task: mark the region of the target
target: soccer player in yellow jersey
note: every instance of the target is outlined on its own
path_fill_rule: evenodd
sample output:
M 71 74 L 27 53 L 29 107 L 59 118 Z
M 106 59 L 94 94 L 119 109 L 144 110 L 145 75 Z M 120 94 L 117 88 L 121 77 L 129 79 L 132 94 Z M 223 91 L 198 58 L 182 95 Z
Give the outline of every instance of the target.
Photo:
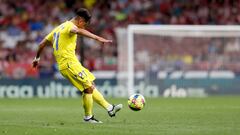
M 122 104 L 113 105 L 106 101 L 100 92 L 96 88 L 93 82 L 95 79 L 94 75 L 81 65 L 75 54 L 77 35 L 80 35 L 94 39 L 102 43 L 110 43 L 113 41 L 105 39 L 90 32 L 84 29 L 90 22 L 91 16 L 89 12 L 85 8 L 81 8 L 76 12 L 76 16 L 69 21 L 63 23 L 55 28 L 42 40 L 40 44 L 35 58 L 32 63 L 32 64 L 35 69 L 38 65 L 40 60 L 40 55 L 42 51 L 45 46 L 50 45 L 53 47 L 53 53 L 58 64 L 60 73 L 74 85 L 77 89 L 81 91 L 83 96 L 83 107 L 85 111 L 84 121 L 91 123 L 103 123 L 95 118 L 92 112 L 93 100 L 97 102 L 100 105 L 107 110 L 110 117 L 112 117 L 122 108 Z

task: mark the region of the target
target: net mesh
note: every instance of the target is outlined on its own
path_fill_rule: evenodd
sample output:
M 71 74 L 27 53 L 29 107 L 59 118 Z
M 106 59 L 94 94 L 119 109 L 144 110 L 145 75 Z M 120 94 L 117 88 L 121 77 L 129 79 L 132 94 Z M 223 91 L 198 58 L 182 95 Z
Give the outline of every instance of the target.
M 139 85 L 145 85 L 141 87 L 146 90 L 146 87 L 158 83 L 161 79 L 172 78 L 186 78 L 190 75 L 187 73 L 191 72 L 190 76 L 193 78 L 204 77 L 202 76 L 209 77 L 208 73 L 215 71 L 225 71 L 222 75 L 224 77 L 235 76 L 240 73 L 240 28 L 237 26 L 149 26 L 141 25 L 143 26 L 130 26 L 127 31 L 121 33 L 122 38 L 125 42 L 128 35 L 128 45 L 126 49 L 126 42 L 117 45 L 125 45 L 125 48 L 119 49 L 119 57 L 121 59 L 119 64 L 121 68 L 118 69 L 118 74 L 122 74 L 125 73 L 125 77 L 120 80 L 124 80 L 126 88 L 131 89 L 129 93 L 134 93 L 144 91 L 144 90 L 139 89 Z M 133 84 L 135 86 L 128 86 Z M 132 81 L 132 84 L 128 83 Z

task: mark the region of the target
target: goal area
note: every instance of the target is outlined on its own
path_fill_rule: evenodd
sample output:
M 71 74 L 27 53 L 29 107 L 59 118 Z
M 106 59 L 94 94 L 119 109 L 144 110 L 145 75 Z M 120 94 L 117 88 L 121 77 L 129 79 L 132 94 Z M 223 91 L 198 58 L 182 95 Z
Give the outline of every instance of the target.
M 126 30 L 117 30 L 118 46 L 118 52 L 119 56 L 118 63 L 118 75 L 117 79 L 119 84 L 126 86 L 128 95 L 135 93 L 140 93 L 146 95 L 147 90 L 147 96 L 152 96 L 167 95 L 167 90 L 171 90 L 170 94 L 179 93 L 186 96 L 190 94 L 194 95 L 203 95 L 213 91 L 221 91 L 221 83 L 214 83 L 214 81 L 222 82 L 222 79 L 227 79 L 227 81 L 233 82 L 240 72 L 240 26 L 224 25 L 129 25 Z M 212 80 L 215 85 L 210 85 Z

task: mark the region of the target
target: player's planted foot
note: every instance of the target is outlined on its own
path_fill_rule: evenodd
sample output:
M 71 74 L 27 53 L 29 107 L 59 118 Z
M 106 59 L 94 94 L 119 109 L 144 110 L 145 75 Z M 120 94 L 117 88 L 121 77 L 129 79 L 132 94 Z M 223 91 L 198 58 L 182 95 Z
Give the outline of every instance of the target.
M 104 122 L 97 120 L 96 117 L 95 119 L 93 115 L 92 117 L 88 119 L 84 118 L 84 121 L 88 123 L 102 123 Z
M 114 117 L 115 116 L 117 112 L 121 110 L 123 106 L 122 104 L 117 104 L 119 105 L 111 105 L 113 106 L 112 109 L 113 110 L 108 111 L 108 113 L 110 117 Z

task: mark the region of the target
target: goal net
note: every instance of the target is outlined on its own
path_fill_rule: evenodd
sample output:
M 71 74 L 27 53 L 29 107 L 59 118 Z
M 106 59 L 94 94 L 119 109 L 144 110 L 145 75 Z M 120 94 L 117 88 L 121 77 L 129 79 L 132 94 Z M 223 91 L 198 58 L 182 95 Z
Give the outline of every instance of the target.
M 117 37 L 119 41 L 118 55 L 119 53 L 118 66 L 118 85 L 125 85 L 128 91 L 128 95 L 135 93 L 140 93 L 149 96 L 169 95 L 168 89 L 171 95 L 177 94 L 175 95 L 185 96 L 190 93 L 197 95 L 204 95 L 205 91 L 212 92 L 221 90 L 221 83 L 216 83 L 213 85 L 208 83 L 213 79 L 233 79 L 240 71 L 240 26 L 225 26 L 195 25 L 130 25 L 127 30 L 117 30 Z

